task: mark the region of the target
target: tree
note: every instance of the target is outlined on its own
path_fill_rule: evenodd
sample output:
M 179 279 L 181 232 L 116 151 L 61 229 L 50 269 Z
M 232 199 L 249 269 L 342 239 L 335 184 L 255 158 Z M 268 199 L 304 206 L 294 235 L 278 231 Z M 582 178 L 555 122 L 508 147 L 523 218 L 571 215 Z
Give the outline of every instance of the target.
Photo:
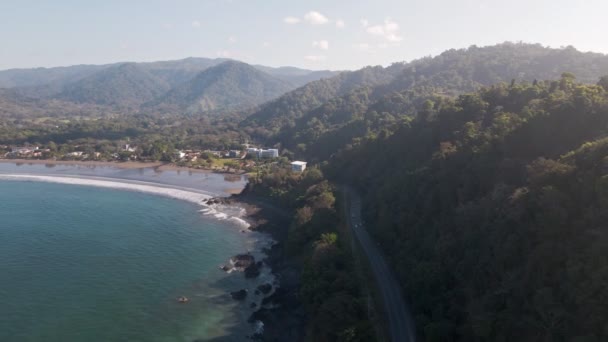
M 604 90 L 608 91 L 608 75 L 606 76 L 601 77 L 598 83 L 598 85 L 602 87 Z

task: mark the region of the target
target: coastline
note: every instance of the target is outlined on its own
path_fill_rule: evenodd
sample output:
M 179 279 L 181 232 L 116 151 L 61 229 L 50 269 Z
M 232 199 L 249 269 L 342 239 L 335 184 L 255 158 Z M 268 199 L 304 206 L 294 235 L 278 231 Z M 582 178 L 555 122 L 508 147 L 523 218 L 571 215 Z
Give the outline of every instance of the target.
M 222 173 L 240 175 L 244 174 L 244 172 L 229 172 L 224 170 L 199 168 L 184 166 L 180 166 L 174 163 L 162 162 L 116 161 L 88 161 L 66 160 L 40 159 L 0 159 L 0 163 L 7 163 L 33 165 L 64 165 L 90 167 L 112 167 L 120 169 L 131 169 L 152 168 L 161 171 L 184 171 L 200 173 Z
M 124 191 L 135 191 L 170 197 L 196 204 L 201 207 L 200 212 L 204 215 L 215 219 L 232 221 L 235 226 L 243 232 L 247 231 L 262 234 L 263 238 L 254 238 L 257 242 L 254 249 L 241 252 L 259 254 L 269 277 L 264 277 L 267 283 L 272 285 L 272 291 L 251 298 L 258 302 L 254 310 L 252 306 L 242 306 L 241 310 L 247 310 L 250 324 L 257 327 L 261 321 L 264 327 L 262 335 L 258 334 L 253 336 L 281 335 L 280 331 L 282 327 L 276 323 L 282 313 L 281 309 L 273 309 L 276 306 L 289 308 L 288 302 L 281 298 L 287 288 L 293 288 L 289 273 L 284 270 L 282 249 L 284 238 L 279 232 L 285 232 L 284 225 L 288 221 L 289 215 L 278 208 L 268 205 L 263 199 L 247 196 L 245 188 L 235 187 L 224 189 L 224 196 L 215 196 L 211 193 L 205 193 L 201 189 L 187 188 L 174 185 L 118 178 L 93 177 L 88 175 L 6 174 L 0 173 L 0 180 L 51 182 L 76 185 L 118 189 Z M 130 163 L 122 167 L 132 169 L 155 167 L 150 163 Z M 117 167 L 120 163 L 104 162 L 94 164 L 94 166 Z M 58 162 L 54 165 L 83 165 L 91 166 L 91 162 L 74 163 Z M 1 162 L 18 163 L 18 160 L 4 160 Z M 45 164 L 44 160 L 31 164 Z M 235 256 L 225 256 L 230 259 Z M 215 200 L 215 204 L 208 203 Z
M 161 162 L 136 162 L 132 161 L 126 162 L 102 161 L 69 161 L 46 159 L 0 159 L 0 163 L 30 164 L 33 165 L 66 165 L 89 166 L 97 167 L 96 166 L 104 167 L 108 166 L 123 169 L 134 169 L 150 167 L 155 168 L 160 167 L 166 164 Z
M 264 328 L 262 332 L 253 338 L 265 341 L 292 342 L 302 341 L 302 337 L 305 336 L 307 316 L 306 311 L 298 299 L 300 284 L 300 271 L 293 261 L 286 255 L 285 247 L 289 225 L 292 217 L 291 213 L 259 197 L 248 193 L 246 186 L 240 194 L 224 198 L 225 202 L 243 207 L 246 212 L 245 219 L 250 225 L 250 230 L 270 235 L 274 243 L 271 247 L 262 251 L 266 256 L 265 262 L 274 277 L 274 291 L 264 298 L 261 305 L 249 318 L 249 322 L 262 321 Z

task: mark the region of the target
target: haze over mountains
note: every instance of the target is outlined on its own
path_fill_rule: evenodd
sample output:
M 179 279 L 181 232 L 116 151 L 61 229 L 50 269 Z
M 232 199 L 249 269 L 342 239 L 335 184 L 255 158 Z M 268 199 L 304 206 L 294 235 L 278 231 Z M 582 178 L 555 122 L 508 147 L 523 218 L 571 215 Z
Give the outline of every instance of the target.
M 573 48 L 556 49 L 546 48 L 538 44 L 520 44 L 507 43 L 494 46 L 447 51 L 438 56 L 419 59 L 408 63 L 400 62 L 385 68 L 378 66 L 347 72 L 315 71 L 289 67 L 275 68 L 248 64 L 227 59 L 189 58 L 183 60 L 139 63 L 120 63 L 105 65 L 80 65 L 68 67 L 6 70 L 0 72 L 0 88 L 10 88 L 0 93 L 0 102 L 5 112 L 10 104 L 22 113 L 35 112 L 40 113 L 61 103 L 67 113 L 79 112 L 83 115 L 93 115 L 100 112 L 134 112 L 188 114 L 243 110 L 265 104 L 250 115 L 243 124 L 249 127 L 261 127 L 256 136 L 266 138 L 279 132 L 292 137 L 294 147 L 305 129 L 291 127 L 289 132 L 282 129 L 294 126 L 308 126 L 312 118 L 336 128 L 363 114 L 373 104 L 395 94 L 410 91 L 409 96 L 415 93 L 454 95 L 498 82 L 527 81 L 558 78 L 563 71 L 573 72 L 581 81 L 592 83 L 608 71 L 608 58 L 602 54 L 580 52 Z M 420 102 L 421 96 L 416 96 L 417 100 L 410 104 L 398 104 L 403 112 L 412 112 Z M 356 101 L 358 108 L 353 108 L 352 97 L 364 97 Z
M 176 87 L 149 105 L 158 106 L 166 110 L 180 111 L 186 113 L 193 113 L 208 112 L 221 109 L 229 110 L 253 106 L 275 98 L 293 89 L 294 85 L 287 81 L 273 76 L 245 63 L 233 61 L 227 61 L 199 73 L 192 79 Z
M 168 107 L 193 112 L 206 112 L 224 109 L 238 109 L 259 104 L 300 86 L 312 80 L 333 76 L 337 72 L 327 71 L 315 71 L 289 67 L 274 68 L 263 66 L 253 66 L 227 59 L 189 58 L 183 60 L 142 63 L 119 63 L 107 65 L 83 65 L 53 68 L 19 69 L 0 71 L 0 88 L 12 88 L 14 92 L 3 92 L 4 101 L 10 101 L 9 96 L 17 94 L 26 98 L 44 100 L 57 100 L 77 104 L 106 106 L 119 111 L 136 111 L 143 104 L 163 105 L 161 98 L 166 98 Z

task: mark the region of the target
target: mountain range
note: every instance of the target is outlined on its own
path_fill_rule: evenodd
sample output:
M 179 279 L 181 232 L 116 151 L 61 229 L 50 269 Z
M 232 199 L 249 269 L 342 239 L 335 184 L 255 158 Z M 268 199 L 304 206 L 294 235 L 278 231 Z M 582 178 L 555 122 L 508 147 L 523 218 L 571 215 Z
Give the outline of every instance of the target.
M 183 60 L 140 63 L 120 63 L 104 65 L 80 65 L 67 67 L 5 70 L 0 72 L 0 87 L 14 90 L 0 95 L 5 97 L 15 94 L 30 99 L 63 101 L 78 104 L 105 106 L 120 111 L 138 111 L 143 104 L 147 111 L 167 109 L 184 110 L 188 113 L 216 111 L 223 109 L 241 109 L 258 104 L 279 96 L 308 82 L 335 75 L 334 71 L 315 71 L 290 67 L 274 68 L 260 65 L 254 66 L 227 59 L 188 58 Z
M 427 57 L 407 63 L 396 63 L 387 67 L 368 67 L 356 71 L 344 72 L 331 78 L 314 81 L 265 104 L 253 111 L 241 124 L 251 135 L 270 144 L 280 143 L 284 147 L 297 152 L 308 158 L 326 158 L 355 139 L 368 134 L 375 134 L 394 125 L 401 119 L 415 117 L 425 102 L 475 91 L 483 87 L 502 82 L 511 83 L 558 79 L 565 72 L 574 74 L 580 82 L 596 84 L 602 75 L 608 75 L 608 56 L 600 53 L 583 53 L 571 47 L 556 49 L 544 47 L 539 44 L 504 43 L 486 47 L 473 46 L 466 49 L 449 50 L 435 57 Z M 384 113 L 391 113 L 389 118 Z
M 273 76 L 245 63 L 234 61 L 227 61 L 205 70 L 196 75 L 193 79 L 177 86 L 148 105 L 148 108 L 162 108 L 162 111 L 177 111 L 183 113 L 192 113 L 209 112 L 219 110 L 230 110 L 254 106 L 275 98 L 293 89 L 294 85 L 285 80 Z

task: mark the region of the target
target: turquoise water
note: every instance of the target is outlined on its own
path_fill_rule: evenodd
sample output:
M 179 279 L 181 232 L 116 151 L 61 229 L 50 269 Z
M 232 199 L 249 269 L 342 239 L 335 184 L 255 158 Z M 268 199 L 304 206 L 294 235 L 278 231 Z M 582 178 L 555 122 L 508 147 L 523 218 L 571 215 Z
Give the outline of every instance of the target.
M 244 287 L 252 288 L 258 284 L 245 279 L 242 274 L 226 274 L 217 268 L 231 256 L 251 248 L 250 238 L 231 223 L 203 216 L 198 205 L 169 198 L 142 193 L 71 185 L 38 182 L 0 181 L 0 341 L 192 341 L 196 339 L 243 340 L 251 327 L 245 323 L 248 303 L 235 303 L 227 293 Z M 183 294 L 192 300 L 186 304 L 177 303 L 175 298 Z

